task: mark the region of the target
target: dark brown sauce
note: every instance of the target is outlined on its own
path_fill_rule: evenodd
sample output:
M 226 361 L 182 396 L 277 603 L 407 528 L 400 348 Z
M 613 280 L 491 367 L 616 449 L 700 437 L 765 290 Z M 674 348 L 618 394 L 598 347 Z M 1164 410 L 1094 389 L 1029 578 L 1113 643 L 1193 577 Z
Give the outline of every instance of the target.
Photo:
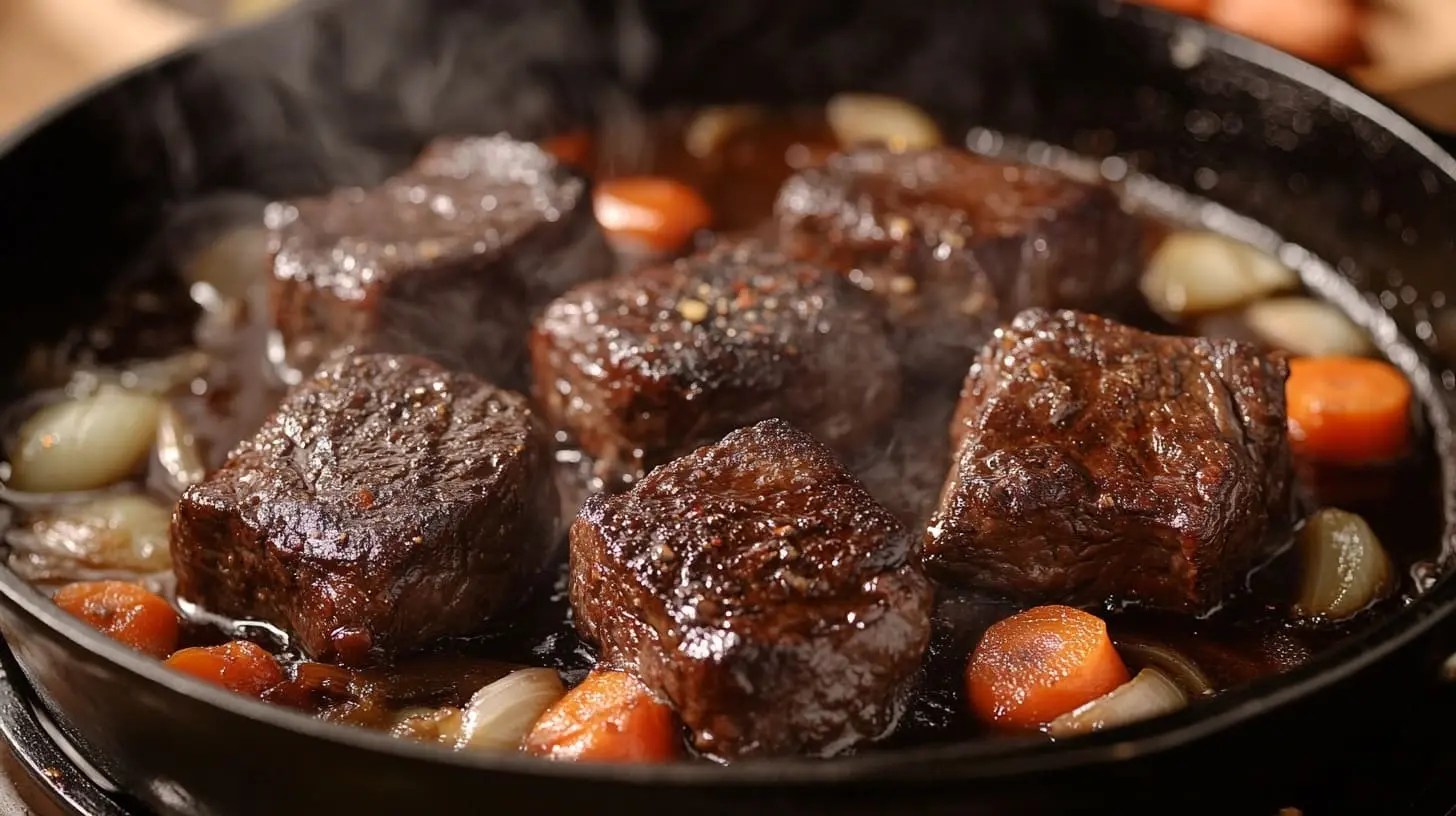
M 1250 575 L 1248 590 L 1208 617 L 1196 620 L 1130 608 L 1105 610 L 1114 639 L 1139 638 L 1172 648 L 1198 663 L 1219 691 L 1294 668 L 1373 616 L 1405 604 L 1421 589 L 1411 571 L 1434 554 L 1441 527 L 1438 467 L 1428 439 L 1422 437 L 1414 455 L 1395 466 L 1377 470 L 1303 472 L 1307 507 L 1331 503 L 1365 516 L 1399 566 L 1401 592 L 1345 625 L 1295 623 L 1288 614 L 1299 566 L 1288 551 Z M 436 654 L 361 673 L 300 662 L 297 655 L 259 629 L 225 630 L 208 622 L 189 626 L 185 645 L 214 645 L 240 633 L 278 652 L 289 663 L 292 680 L 268 695 L 273 700 L 332 720 L 388 728 L 394 711 L 411 706 L 463 705 L 475 689 L 517 664 L 560 669 L 569 685 L 580 680 L 594 663 L 594 654 L 571 627 L 563 563 L 557 584 L 523 611 L 509 636 L 442 645 Z M 673 176 L 697 188 L 714 208 L 717 232 L 762 232 L 779 186 L 794 170 L 832 150 L 832 136 L 820 116 L 797 114 L 768 119 L 733 135 L 708 160 L 692 156 L 684 147 L 685 116 L 667 117 L 655 124 L 651 141 L 636 156 L 594 156 L 595 178 L 645 174 Z M 174 402 L 203 438 L 210 468 L 220 464 L 232 446 L 253 432 L 280 397 L 284 387 L 265 362 L 266 320 L 256 296 L 240 330 L 209 333 L 213 367 Z M 949 465 L 947 429 L 960 383 L 920 382 L 906 386 L 913 397 L 886 440 L 849 462 L 875 496 L 914 529 L 923 529 Z M 912 703 L 895 735 L 872 749 L 962 740 L 986 733 L 968 712 L 962 688 L 965 660 L 986 627 L 1018 610 L 1018 605 L 942 589 L 931 647 Z M 103 322 L 80 334 L 67 357 L 110 364 L 173 353 L 191 342 L 197 311 L 176 279 L 139 281 L 114 296 Z M 570 518 L 593 486 L 590 464 L 577 452 L 564 447 L 558 454 L 564 513 Z M 1177 330 L 1147 313 L 1129 318 L 1152 331 Z M 1153 233 L 1163 235 L 1170 225 L 1157 221 Z M 43 376 L 35 385 L 56 386 Z

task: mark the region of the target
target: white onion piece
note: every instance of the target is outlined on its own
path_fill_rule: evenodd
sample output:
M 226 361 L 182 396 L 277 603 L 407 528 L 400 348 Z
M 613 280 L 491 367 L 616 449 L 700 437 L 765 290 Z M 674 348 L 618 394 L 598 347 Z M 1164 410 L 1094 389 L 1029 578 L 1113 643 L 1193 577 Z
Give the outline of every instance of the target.
M 1301 297 L 1284 297 L 1253 303 L 1244 311 L 1244 320 L 1255 334 L 1266 343 L 1299 356 L 1366 356 L 1375 350 L 1367 333 L 1336 307 L 1324 301 Z
M 1162 316 L 1174 321 L 1193 315 L 1219 311 L 1252 302 L 1268 295 L 1297 288 L 1300 280 L 1296 273 L 1267 254 L 1248 245 L 1211 232 L 1185 231 L 1171 234 L 1163 241 L 1154 254 L 1141 280 L 1141 289 L 1149 304 Z
M 1177 651 L 1159 644 L 1138 640 L 1119 639 L 1116 643 L 1117 649 L 1128 662 L 1140 668 L 1152 668 L 1161 671 L 1192 696 L 1204 696 L 1214 692 L 1213 683 L 1196 663 Z
M 70 559 L 85 568 L 149 572 L 170 569 L 169 536 L 172 511 L 144 495 L 131 494 L 107 497 L 38 518 L 29 527 L 29 536 L 16 538 L 10 543 L 17 548 L 57 558 Z
M 697 113 L 684 131 L 684 144 L 690 154 L 700 159 L 709 157 L 721 151 L 731 138 L 758 123 L 764 113 L 757 106 L 737 105 L 707 107 Z
M 517 671 L 484 687 L 474 694 L 462 714 L 457 748 L 499 751 L 515 751 L 540 717 L 566 693 L 558 672 L 544 668 L 529 668 Z
M 202 480 L 207 474 L 197 439 L 180 413 L 172 405 L 164 405 L 159 413 L 155 447 L 155 461 L 165 478 L 168 487 L 179 494 L 188 487 Z
M 826 107 L 826 116 L 837 141 L 844 147 L 868 144 L 883 144 L 896 152 L 940 146 L 944 141 L 938 126 L 931 117 L 918 107 L 898 98 L 868 94 L 840 94 L 830 99 Z
M 11 453 L 9 487 L 17 491 L 50 493 L 97 489 L 120 481 L 133 473 L 146 456 L 154 441 L 161 404 L 155 397 L 104 387 L 89 397 L 51 404 L 40 410 L 22 425 Z
M 1301 557 L 1302 576 L 1299 597 L 1293 608 L 1294 615 L 1305 618 L 1315 617 L 1336 620 L 1347 618 L 1363 610 L 1389 593 L 1394 585 L 1394 574 L 1389 557 L 1375 534 L 1363 518 L 1355 514 L 1326 507 L 1309 516 L 1296 541 Z
M 462 710 L 452 707 L 444 707 L 436 709 L 420 708 L 408 708 L 397 713 L 389 732 L 394 736 L 429 742 L 436 742 L 454 746 L 458 742 L 462 721 Z
M 9 555 L 7 566 L 24 580 L 38 587 L 51 591 L 72 583 L 90 581 L 119 580 L 137 583 L 152 592 L 170 598 L 175 594 L 175 575 L 171 569 L 148 573 L 139 573 L 128 570 L 80 568 L 74 560 L 14 549 Z M 14 546 L 17 535 L 25 531 L 11 531 L 6 537 L 6 542 Z
M 194 255 L 182 270 L 183 276 L 190 284 L 202 284 L 212 289 L 215 294 L 221 296 L 217 303 L 223 300 L 240 300 L 246 298 L 250 290 L 264 282 L 269 263 L 268 252 L 268 234 L 262 226 L 248 226 L 234 228 L 222 233 Z M 198 298 L 199 303 L 211 311 L 213 306 L 205 298 Z
M 1148 668 L 1142 670 L 1131 680 L 1109 693 L 1057 718 L 1048 726 L 1047 733 L 1054 738 L 1064 738 L 1127 725 L 1178 711 L 1188 705 L 1188 697 L 1181 687 L 1156 669 Z

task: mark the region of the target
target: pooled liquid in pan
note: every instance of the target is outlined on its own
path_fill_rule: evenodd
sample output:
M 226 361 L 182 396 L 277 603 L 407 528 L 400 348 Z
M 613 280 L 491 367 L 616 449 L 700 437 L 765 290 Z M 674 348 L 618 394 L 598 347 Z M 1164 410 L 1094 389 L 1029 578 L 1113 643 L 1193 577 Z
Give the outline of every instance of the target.
M 1288 546 L 1248 575 L 1247 584 L 1211 614 L 1193 617 L 1129 606 L 1096 610 L 1134 670 L 1172 660 L 1193 663 L 1212 694 L 1299 666 L 1371 617 L 1404 603 L 1424 588 L 1418 582 L 1439 538 L 1439 474 L 1417 417 L 1411 453 L 1398 461 L 1364 468 L 1297 465 L 1297 520 L 1319 506 L 1335 506 L 1363 517 L 1390 555 L 1398 590 L 1345 623 L 1291 617 L 1306 562 Z M 292 678 L 264 697 L 335 720 L 419 736 L 469 706 L 472 694 L 520 666 L 556 668 L 569 686 L 586 677 L 597 657 L 572 626 L 564 563 L 554 586 L 535 595 L 506 636 L 452 643 L 435 654 L 359 671 L 303 662 L 282 631 L 270 625 L 216 619 L 194 609 L 181 645 L 213 645 L 240 637 L 264 645 L 293 667 Z M 159 314 L 190 322 L 195 312 L 174 306 L 191 303 L 177 281 L 165 281 L 121 297 L 107 331 L 84 332 L 81 345 L 106 346 L 104 360 L 167 356 L 168 364 L 128 375 L 118 386 L 145 390 L 148 376 L 194 438 L 179 457 L 154 463 L 144 489 L 164 507 L 176 501 L 178 473 L 218 467 L 230 449 L 256 429 L 286 389 L 270 364 L 264 299 L 258 291 L 225 307 L 208 287 L 194 284 L 190 295 L 213 309 L 200 317 L 203 359 L 186 356 L 187 324 L 162 332 Z M 715 125 L 693 116 L 666 116 L 653 124 L 651 144 L 610 153 L 603 138 L 588 163 L 595 181 L 639 175 L 674 178 L 699 192 L 711 211 L 713 232 L 699 232 L 693 239 L 702 248 L 724 235 L 774 238 L 770 217 L 778 190 L 793 173 L 820 162 L 835 149 L 835 133 L 817 112 L 729 117 Z M 1200 291 L 1197 283 L 1156 277 L 1157 256 L 1142 280 L 1145 299 L 1124 318 L 1147 330 L 1164 333 L 1228 335 L 1271 343 L 1320 341 L 1324 330 L 1333 349 L 1371 341 L 1319 309 L 1323 301 L 1277 286 L 1253 303 L 1224 291 Z M 913 530 L 924 530 L 935 509 L 952 460 L 946 437 L 961 382 L 911 376 L 890 433 L 844 459 L 874 497 Z M 892 736 L 861 750 L 963 740 L 993 733 L 968 710 L 965 663 L 988 626 L 1029 605 L 944 586 L 938 590 L 931 643 L 908 706 Z M 100 577 L 144 577 L 162 591 L 171 591 L 166 569 L 118 569 L 67 555 L 65 536 L 99 536 L 96 523 L 64 525 L 67 503 L 16 494 L 12 484 L 8 493 L 26 519 L 9 533 L 11 567 L 47 586 Z M 1149 223 L 1150 251 L 1191 230 L 1220 231 L 1271 252 L 1273 236 L 1223 210 L 1136 176 L 1122 180 L 1127 204 Z M 570 445 L 563 432 L 556 455 L 563 519 L 574 518 L 584 498 L 604 486 L 591 458 Z M 1046 149 L 1021 150 L 997 134 L 975 133 L 970 146 L 1033 161 L 1052 161 L 1069 174 L 1122 175 L 1126 167 L 1090 165 Z M 57 373 L 51 349 L 37 354 L 37 385 L 58 386 L 69 377 L 72 395 L 97 385 L 69 371 Z M 625 268 L 647 263 L 654 246 L 633 245 L 621 252 Z M 1337 285 L 1310 260 L 1305 283 Z M 157 421 L 148 405 L 107 407 L 140 412 L 134 425 Z M 166 528 L 148 515 L 146 532 L 165 548 Z M 1191 308 L 1188 297 L 1228 304 L 1214 309 Z M 10 422 L 6 445 L 13 451 L 19 422 Z M 123 412 L 112 433 L 131 433 Z M 135 545 L 144 533 L 134 531 L 119 547 Z M 152 307 L 152 314 L 138 318 L 137 303 Z M 36 404 L 14 409 L 22 420 Z

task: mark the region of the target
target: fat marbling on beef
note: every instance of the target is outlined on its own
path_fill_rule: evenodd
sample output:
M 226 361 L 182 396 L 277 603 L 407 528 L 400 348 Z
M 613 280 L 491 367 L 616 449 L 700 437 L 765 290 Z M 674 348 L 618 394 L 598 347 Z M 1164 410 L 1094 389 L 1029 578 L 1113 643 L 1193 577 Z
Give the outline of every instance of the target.
M 171 536 L 179 596 L 220 614 L 269 621 L 291 632 L 304 652 L 315 658 L 355 663 L 421 649 L 444 637 L 475 635 L 491 629 L 539 585 L 559 549 L 560 519 L 549 438 L 523 397 L 415 356 L 337 355 L 289 393 L 254 437 L 238 446 L 220 469 L 185 492 L 174 516 Z
M 602 475 L 631 477 L 748 423 L 776 416 L 794 423 L 841 452 L 869 439 L 892 419 L 900 397 L 900 375 L 895 355 L 867 297 L 827 271 L 791 260 L 754 242 L 727 242 L 699 255 L 577 287 L 550 305 L 538 321 L 530 343 L 536 397 L 553 426 L 570 430 L 582 449 L 597 460 Z
M 906 687 L 916 673 L 930 634 L 931 585 L 911 560 L 914 536 L 814 439 L 783 421 L 768 419 L 657 469 L 625 494 L 589 498 L 571 529 L 570 596 L 578 629 L 601 647 L 603 661 L 631 670 L 677 709 L 700 751 L 723 759 L 802 753 L 828 755 L 886 733 L 897 721 Z
M 951 147 L 899 152 L 867 146 L 831 156 L 824 164 L 800 171 L 782 187 L 775 207 L 782 243 L 794 257 L 834 267 L 855 284 L 877 295 L 888 315 L 907 373 L 959 379 L 995 326 L 1028 307 L 1115 309 L 1132 295 L 1143 258 L 1142 222 L 1123 210 L 1115 193 L 1104 185 L 1084 183 L 1047 168 L 994 161 Z
M 284 364 L 305 376 L 334 349 L 347 345 L 361 351 L 420 354 L 503 385 L 524 384 L 525 339 L 531 318 L 547 301 L 579 282 L 610 274 L 614 261 L 592 213 L 589 181 L 534 145 L 499 136 L 444 140 L 433 144 L 414 166 L 374 188 L 343 188 L 323 196 L 271 204 L 266 214 L 274 260 L 268 295 Z
M 1034 600 L 1092 604 L 1108 599 L 1131 600 L 1170 610 L 1201 612 L 1213 607 L 1238 586 L 1274 534 L 1286 528 L 1289 513 L 1290 467 L 1285 408 L 1286 358 L 1231 340 L 1158 336 L 1084 313 L 1030 309 L 996 332 L 968 374 L 951 432 L 955 457 L 924 543 L 923 562 L 939 580 Z

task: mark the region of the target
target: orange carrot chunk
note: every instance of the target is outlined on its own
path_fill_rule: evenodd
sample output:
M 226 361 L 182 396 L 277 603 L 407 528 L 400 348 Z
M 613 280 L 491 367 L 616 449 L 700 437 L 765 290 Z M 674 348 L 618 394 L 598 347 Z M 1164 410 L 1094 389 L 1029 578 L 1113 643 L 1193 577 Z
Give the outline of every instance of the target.
M 1159 7 L 1172 12 L 1198 18 L 1204 17 L 1207 13 L 1212 0 L 1135 0 L 1144 5 Z
M 62 588 L 53 595 L 54 602 L 62 609 L 106 635 L 138 651 L 159 659 L 165 658 L 176 647 L 179 637 L 180 623 L 176 612 L 166 600 L 137 584 L 121 581 L 76 582 Z
M 592 147 L 592 140 L 590 134 L 585 132 L 575 132 L 555 136 L 547 139 L 540 144 L 541 148 L 555 157 L 563 163 L 581 168 L 586 166 L 590 156 Z
M 709 226 L 712 220 L 712 211 L 699 193 L 692 188 L 674 179 L 655 177 L 626 177 L 602 182 L 596 187 L 594 198 L 594 212 L 602 228 L 619 250 L 652 252 L 657 253 L 678 251 L 685 245 L 694 233 Z
M 275 658 L 262 647 L 248 641 L 233 641 L 219 646 L 189 648 L 178 651 L 164 662 L 168 667 L 213 683 L 237 693 L 252 696 L 260 696 L 266 691 L 284 681 L 285 677 Z
M 1007 729 L 1032 730 L 1041 728 L 1056 718 L 1111 691 L 1131 679 L 1110 638 L 1104 621 L 1093 615 L 1067 606 L 1051 605 L 1033 608 L 996 623 L 988 629 L 969 660 L 966 676 L 968 695 L 974 713 L 984 721 Z
M 1286 388 L 1289 436 L 1293 453 L 1310 460 L 1349 465 L 1368 464 L 1396 459 L 1406 452 L 1410 443 L 1411 386 L 1399 370 L 1380 360 L 1351 357 L 1294 358 Z
M 624 672 L 599 670 L 593 672 L 542 715 L 524 741 L 526 753 L 558 760 L 626 762 L 668 762 L 680 755 L 681 748 L 679 729 L 672 711 L 634 677 Z

